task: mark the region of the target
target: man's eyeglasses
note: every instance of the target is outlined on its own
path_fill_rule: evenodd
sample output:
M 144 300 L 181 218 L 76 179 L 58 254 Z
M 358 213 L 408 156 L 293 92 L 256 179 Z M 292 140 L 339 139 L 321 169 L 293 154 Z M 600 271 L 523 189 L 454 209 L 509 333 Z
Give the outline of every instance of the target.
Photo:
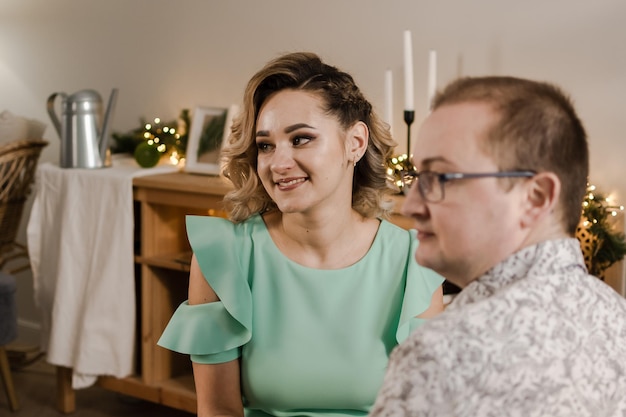
M 528 178 L 533 177 L 536 173 L 532 171 L 505 171 L 486 173 L 462 173 L 458 172 L 452 173 L 441 173 L 433 171 L 423 171 L 409 170 L 401 172 L 401 180 L 405 193 L 416 183 L 421 197 L 426 201 L 432 203 L 441 202 L 444 198 L 444 184 L 450 181 L 466 179 L 472 179 L 493 177 L 504 178 L 519 178 L 524 177 Z

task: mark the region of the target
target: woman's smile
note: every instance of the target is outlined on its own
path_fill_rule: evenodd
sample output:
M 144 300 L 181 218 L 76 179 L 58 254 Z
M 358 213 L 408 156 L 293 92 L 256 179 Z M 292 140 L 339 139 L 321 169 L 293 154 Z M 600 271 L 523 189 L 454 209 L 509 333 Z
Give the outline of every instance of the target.
M 289 178 L 281 179 L 275 182 L 275 183 L 281 191 L 287 191 L 295 189 L 308 180 L 306 177 L 302 177 L 298 178 Z

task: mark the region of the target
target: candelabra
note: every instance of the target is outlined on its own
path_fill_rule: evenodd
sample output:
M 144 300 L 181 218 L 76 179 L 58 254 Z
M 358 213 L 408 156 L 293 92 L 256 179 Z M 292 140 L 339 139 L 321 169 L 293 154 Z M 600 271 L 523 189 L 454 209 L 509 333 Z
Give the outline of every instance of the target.
M 407 126 L 407 157 L 411 158 L 410 157 L 411 153 L 411 124 L 413 123 L 415 114 L 414 110 L 404 110 L 404 120 Z

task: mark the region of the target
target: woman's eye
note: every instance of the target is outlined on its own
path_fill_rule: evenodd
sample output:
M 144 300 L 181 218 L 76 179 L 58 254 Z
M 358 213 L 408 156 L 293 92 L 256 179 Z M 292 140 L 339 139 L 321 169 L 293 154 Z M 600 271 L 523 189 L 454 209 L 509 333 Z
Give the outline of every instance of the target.
M 314 138 L 307 136 L 297 136 L 292 139 L 292 142 L 294 146 L 300 146 L 305 144 L 311 141 Z
M 272 147 L 272 145 L 268 143 L 264 142 L 258 142 L 257 145 L 259 152 L 267 152 L 271 151 Z

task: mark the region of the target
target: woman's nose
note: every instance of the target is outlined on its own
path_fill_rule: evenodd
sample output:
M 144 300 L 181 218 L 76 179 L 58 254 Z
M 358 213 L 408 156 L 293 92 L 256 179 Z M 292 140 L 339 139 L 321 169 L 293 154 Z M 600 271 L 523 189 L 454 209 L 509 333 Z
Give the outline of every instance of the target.
M 287 169 L 293 167 L 294 163 L 294 159 L 293 150 L 291 147 L 281 146 L 277 146 L 272 156 L 271 168 L 275 170 L 282 170 Z

